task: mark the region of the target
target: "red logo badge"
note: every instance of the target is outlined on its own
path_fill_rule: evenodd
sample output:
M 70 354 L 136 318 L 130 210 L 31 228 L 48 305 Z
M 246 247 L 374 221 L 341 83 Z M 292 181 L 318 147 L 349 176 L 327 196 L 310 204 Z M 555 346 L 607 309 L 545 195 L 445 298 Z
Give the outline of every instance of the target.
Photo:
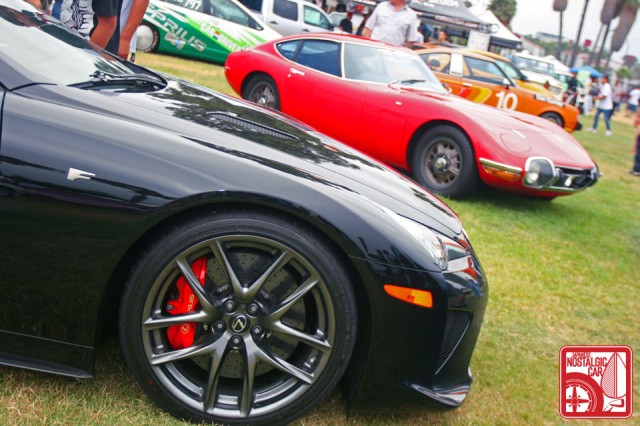
M 631 349 L 626 346 L 564 346 L 560 352 L 559 403 L 561 416 L 568 419 L 585 418 L 627 418 L 631 416 L 633 409 L 633 399 L 632 370 L 633 366 Z

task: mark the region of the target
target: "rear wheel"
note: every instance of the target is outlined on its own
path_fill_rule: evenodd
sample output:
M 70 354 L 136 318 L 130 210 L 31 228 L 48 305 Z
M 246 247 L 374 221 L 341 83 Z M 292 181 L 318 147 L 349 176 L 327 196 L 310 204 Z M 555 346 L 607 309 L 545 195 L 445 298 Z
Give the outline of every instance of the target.
M 432 192 L 451 197 L 458 198 L 466 196 L 473 192 L 478 185 L 479 179 L 472 146 L 464 133 L 455 127 L 440 125 L 431 129 L 422 136 L 416 148 L 411 162 L 413 175 L 418 182 Z
M 560 115 L 556 113 L 552 112 L 545 112 L 547 113 L 543 113 L 540 117 L 550 121 L 564 128 L 564 121 Z
M 271 109 L 280 110 L 280 99 L 278 90 L 276 85 L 272 78 L 266 75 L 259 75 L 251 79 L 242 95 L 244 99 L 251 101 Z
M 356 327 L 355 302 L 346 271 L 329 246 L 304 226 L 295 225 L 275 216 L 245 212 L 217 214 L 214 218 L 196 218 L 172 229 L 142 257 L 128 282 L 121 307 L 120 324 L 122 347 L 132 374 L 151 399 L 177 417 L 197 421 L 245 424 L 278 424 L 292 421 L 318 404 L 335 386 L 343 374 L 354 346 Z
M 157 29 L 149 24 L 143 22 L 138 28 L 137 33 L 136 50 L 143 52 L 154 52 L 157 50 L 159 42 L 159 35 Z

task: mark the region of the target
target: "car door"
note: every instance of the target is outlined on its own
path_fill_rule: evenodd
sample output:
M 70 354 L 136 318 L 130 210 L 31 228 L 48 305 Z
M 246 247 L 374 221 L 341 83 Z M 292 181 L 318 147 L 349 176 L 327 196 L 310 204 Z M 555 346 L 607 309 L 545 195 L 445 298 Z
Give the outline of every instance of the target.
M 289 0 L 273 0 L 272 6 L 266 18 L 266 24 L 284 36 L 302 33 L 301 16 L 301 8 L 298 2 Z
M 358 139 L 360 131 L 360 116 L 366 91 L 362 84 L 343 79 L 342 54 L 342 44 L 334 41 L 312 40 L 301 40 L 291 64 L 285 85 L 286 100 L 282 95 L 282 105 L 283 111 L 293 116 L 340 141 L 353 145 Z
M 469 89 L 470 95 L 464 96 L 471 99 L 476 102 L 483 103 L 503 109 L 529 112 L 534 95 L 522 89 L 513 83 L 494 61 L 486 60 L 480 58 L 469 56 L 464 56 L 464 62 L 463 77 L 465 81 L 471 83 L 473 89 Z M 476 93 L 472 93 L 474 88 Z

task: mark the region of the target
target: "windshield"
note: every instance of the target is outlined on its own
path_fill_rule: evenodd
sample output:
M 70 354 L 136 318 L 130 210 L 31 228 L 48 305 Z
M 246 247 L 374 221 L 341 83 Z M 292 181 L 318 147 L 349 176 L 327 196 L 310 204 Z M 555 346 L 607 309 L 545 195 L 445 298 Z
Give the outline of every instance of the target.
M 440 92 L 446 92 L 440 81 L 435 76 L 418 55 L 402 49 L 393 49 L 381 47 L 347 43 L 345 46 L 344 59 L 345 77 L 350 79 L 383 83 L 395 83 L 400 85 Z
M 501 70 L 510 78 L 514 80 L 524 80 L 525 78 L 523 74 L 511 63 L 506 61 L 496 60 L 496 63 Z
M 116 76 L 124 76 L 139 73 L 141 69 L 135 65 L 126 63 L 104 52 L 99 52 L 80 36 L 49 16 L 41 13 L 23 1 L 8 0 L 9 7 L 0 4 L 0 60 L 25 71 L 37 82 L 69 85 L 87 81 L 98 71 Z
M 537 60 L 531 58 L 527 58 L 515 56 L 513 59 L 514 64 L 518 67 L 526 70 L 546 74 L 552 75 L 554 72 L 554 67 L 552 63 L 545 62 Z

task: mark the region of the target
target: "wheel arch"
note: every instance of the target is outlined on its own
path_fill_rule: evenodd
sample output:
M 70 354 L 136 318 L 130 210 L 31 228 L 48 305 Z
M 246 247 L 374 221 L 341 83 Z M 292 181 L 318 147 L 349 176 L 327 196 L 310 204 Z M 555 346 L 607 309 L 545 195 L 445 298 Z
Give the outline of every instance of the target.
M 198 215 L 210 214 L 214 211 L 249 210 L 270 214 L 282 215 L 292 220 L 299 220 L 317 236 L 333 249 L 342 262 L 349 276 L 356 302 L 357 320 L 359 324 L 371 324 L 371 304 L 367 288 L 364 284 L 364 277 L 351 259 L 346 238 L 342 240 L 331 232 L 327 227 L 322 225 L 322 220 L 312 221 L 302 211 L 274 203 L 265 205 L 264 200 L 253 199 L 238 201 L 223 201 L 215 199 L 210 199 L 203 204 L 187 207 L 163 219 L 156 223 L 137 239 L 120 259 L 109 278 L 98 317 L 97 330 L 95 341 L 96 346 L 104 337 L 113 335 L 117 332 L 119 307 L 120 301 L 125 289 L 124 285 L 140 254 L 155 240 L 161 237 L 163 230 L 176 225 Z M 359 358 L 356 354 L 368 354 L 371 330 L 360 328 L 356 332 L 356 341 L 353 355 L 349 363 L 349 369 L 361 370 L 364 366 L 353 366 L 355 360 Z M 357 386 L 357 382 L 349 381 L 348 388 Z

